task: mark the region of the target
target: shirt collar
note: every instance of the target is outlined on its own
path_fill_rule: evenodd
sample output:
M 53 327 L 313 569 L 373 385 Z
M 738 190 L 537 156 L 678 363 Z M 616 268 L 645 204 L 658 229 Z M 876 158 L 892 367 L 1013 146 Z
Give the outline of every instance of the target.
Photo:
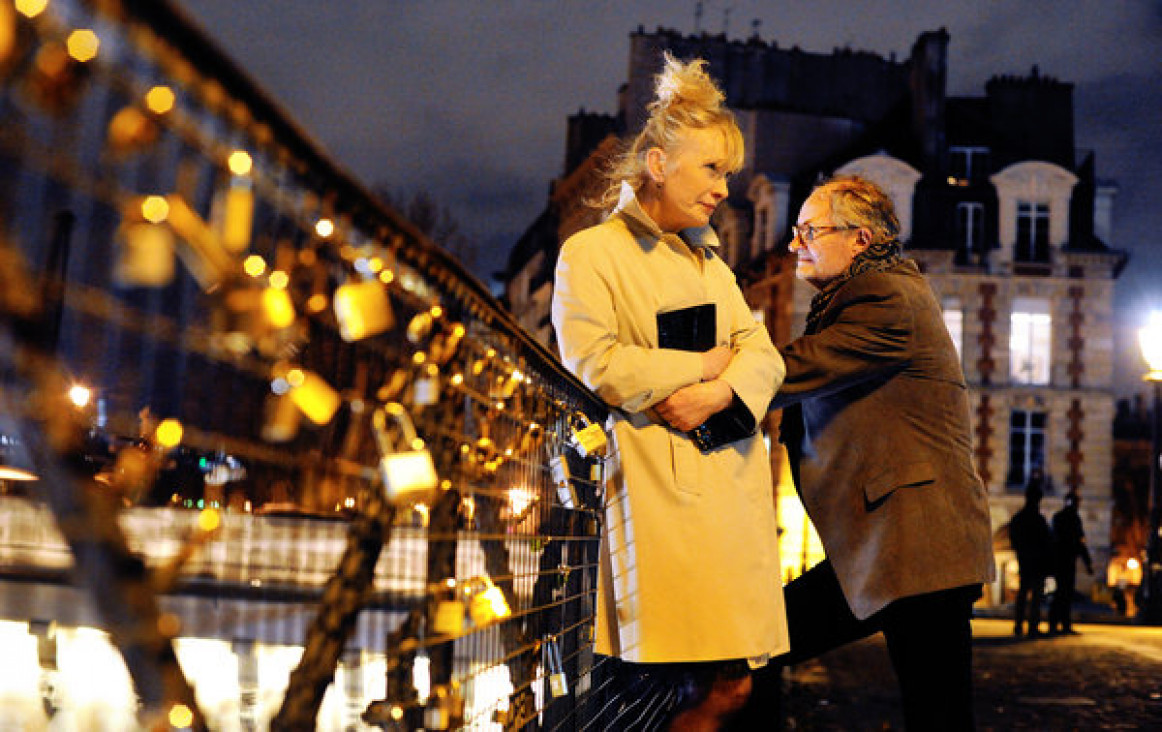
M 662 239 L 665 235 L 654 221 L 642 208 L 631 185 L 627 182 L 622 181 L 618 201 L 613 213 L 621 215 L 656 239 Z M 711 226 L 686 228 L 678 232 L 678 237 L 693 249 L 703 249 L 719 246 L 718 237 Z M 712 253 L 712 249 L 706 249 L 707 256 Z

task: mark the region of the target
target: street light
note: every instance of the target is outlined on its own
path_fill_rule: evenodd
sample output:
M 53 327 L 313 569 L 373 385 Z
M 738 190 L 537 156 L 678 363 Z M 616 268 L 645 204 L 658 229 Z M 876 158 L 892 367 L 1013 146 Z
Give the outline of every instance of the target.
M 1149 372 L 1142 378 L 1153 385 L 1152 428 L 1152 442 L 1150 462 L 1149 507 L 1150 534 L 1147 543 L 1147 562 L 1143 598 L 1145 602 L 1139 618 L 1147 624 L 1162 624 L 1162 539 L 1159 535 L 1162 530 L 1162 312 L 1153 312 L 1147 325 L 1139 329 L 1139 343 L 1142 354 L 1149 367 Z

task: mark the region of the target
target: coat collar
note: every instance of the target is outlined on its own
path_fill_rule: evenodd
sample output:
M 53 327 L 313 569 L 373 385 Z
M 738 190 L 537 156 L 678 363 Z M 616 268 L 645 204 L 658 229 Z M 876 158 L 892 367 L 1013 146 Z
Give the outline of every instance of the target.
M 620 214 L 631 227 L 659 241 L 667 236 L 641 206 L 631 185 L 627 182 L 622 181 L 618 202 L 613 212 L 614 215 Z M 719 239 L 711 226 L 686 228 L 680 231 L 677 236 L 692 249 L 702 249 L 708 257 L 713 255 L 713 248 L 719 247 Z

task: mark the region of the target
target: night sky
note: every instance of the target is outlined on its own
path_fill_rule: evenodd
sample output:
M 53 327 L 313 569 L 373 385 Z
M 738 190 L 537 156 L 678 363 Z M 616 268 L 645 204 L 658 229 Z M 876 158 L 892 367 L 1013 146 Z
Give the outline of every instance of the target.
M 901 1 L 643 0 L 347 0 L 342 4 L 307 0 L 175 0 L 340 163 L 368 185 L 384 185 L 403 194 L 424 190 L 446 207 L 479 246 L 476 271 L 484 282 L 501 267 L 512 244 L 545 206 L 549 180 L 562 173 L 566 117 L 580 110 L 614 113 L 617 87 L 627 78 L 629 34 L 639 27 L 722 33 L 739 40 L 758 32 L 765 41 L 823 54 L 841 46 L 906 59 L 919 33 L 944 27 L 950 32 L 948 82 L 951 95 L 983 96 L 985 83 L 994 75 L 1028 75 L 1035 64 L 1041 74 L 1074 84 L 1077 148 L 1095 151 L 1098 177 L 1117 183 L 1112 247 L 1130 252 L 1130 262 L 1117 284 L 1119 394 L 1134 392 L 1145 367 L 1137 353 L 1135 330 L 1151 308 L 1162 309 L 1162 138 L 1162 3 L 1153 0 L 957 0 Z

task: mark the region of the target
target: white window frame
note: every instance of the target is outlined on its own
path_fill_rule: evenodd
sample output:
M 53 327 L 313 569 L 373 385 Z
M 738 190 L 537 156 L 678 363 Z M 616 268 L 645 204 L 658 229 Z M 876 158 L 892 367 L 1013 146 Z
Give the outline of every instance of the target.
M 1048 263 L 1051 244 L 1050 233 L 1051 213 L 1049 203 L 1032 201 L 1017 201 L 1016 233 L 1013 256 L 1014 261 L 1020 263 Z M 1028 222 L 1028 224 L 1022 238 L 1022 222 Z
M 1010 414 L 1009 433 L 1009 461 L 1006 484 L 1017 486 L 1024 486 L 1033 468 L 1038 467 L 1044 468 L 1047 442 L 1048 415 L 1044 410 L 1022 409 L 1013 409 Z
M 984 234 L 983 230 L 984 204 L 977 202 L 959 202 L 957 206 L 957 232 L 960 239 L 959 243 L 967 257 L 970 263 L 983 258 L 984 250 Z
M 1016 298 L 1013 303 L 1010 319 L 1009 357 L 1010 363 L 1010 381 L 1014 384 L 1037 385 L 1049 385 L 1051 380 L 1052 346 L 1052 319 L 1048 300 L 1035 298 Z
M 964 313 L 959 298 L 950 297 L 944 299 L 942 305 L 944 322 L 961 361 L 963 364 L 963 339 Z

